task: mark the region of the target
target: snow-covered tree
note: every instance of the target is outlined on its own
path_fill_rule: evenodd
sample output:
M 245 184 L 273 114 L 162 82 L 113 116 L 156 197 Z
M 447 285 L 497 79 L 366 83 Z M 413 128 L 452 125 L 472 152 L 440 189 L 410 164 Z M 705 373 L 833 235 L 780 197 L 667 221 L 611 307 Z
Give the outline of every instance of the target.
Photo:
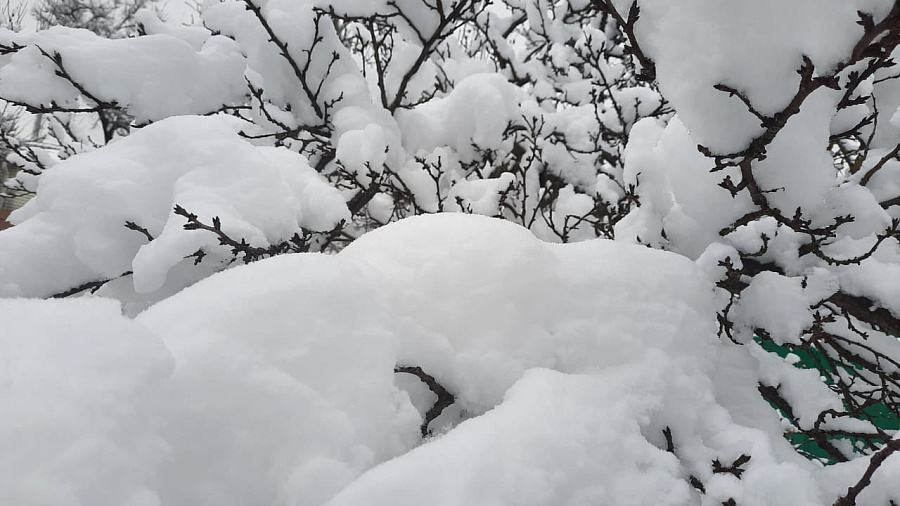
M 44 29 L 56 26 L 86 29 L 105 38 L 118 38 L 136 35 L 139 29 L 134 16 L 141 10 L 150 7 L 155 0 L 44 0 L 33 8 L 33 15 L 39 27 Z M 97 113 L 104 143 L 108 143 L 115 135 L 127 135 L 132 120 L 125 111 L 117 107 L 97 108 Z M 87 129 L 73 123 L 69 116 L 60 117 L 50 116 L 52 122 L 59 124 L 51 132 L 63 146 L 76 142 L 83 144 L 91 141 L 87 132 L 76 132 L 77 129 Z M 64 135 L 56 134 L 60 130 L 66 130 Z
M 0 425 L 0 442 L 16 442 L 32 464 L 3 467 L 13 502 L 95 504 L 490 504 L 892 504 L 900 502 L 900 426 L 900 67 L 900 2 L 888 0 L 569 0 L 340 0 L 232 0 L 206 3 L 198 26 L 168 26 L 147 9 L 133 14 L 141 29 L 127 38 L 58 26 L 33 34 L 0 31 L 0 98 L 33 111 L 76 117 L 116 111 L 131 122 L 132 134 L 79 151 L 36 150 L 8 139 L 35 199 L 11 217 L 18 225 L 0 234 L 0 297 L 85 298 L 52 302 L 0 300 L 0 322 L 12 321 L 19 333 L 0 342 L 13 351 L 7 405 L 59 439 L 22 438 L 22 427 Z M 80 454 L 68 446 L 84 439 L 84 426 L 47 419 L 67 387 L 56 369 L 22 372 L 49 352 L 51 364 L 83 386 L 85 407 L 71 406 L 76 419 L 109 421 Z M 98 351 L 115 334 L 141 335 L 140 342 Z M 74 472 L 107 445 L 109 451 L 90 466 L 98 480 Z M 63 340 L 53 318 L 72 328 L 73 342 Z M 120 317 L 105 298 L 117 299 L 133 321 Z
M 78 114 L 66 108 L 52 107 L 36 107 L 21 103 L 24 107 L 7 108 L 16 113 L 17 132 L 4 130 L 0 138 L 0 146 L 4 151 L 13 153 L 12 160 L 22 170 L 20 178 L 6 182 L 9 194 L 20 196 L 31 196 L 36 190 L 35 177 L 57 161 L 81 152 L 95 149 L 111 141 L 114 137 L 128 135 L 132 119 L 125 110 L 112 104 L 94 108 L 90 113 Z M 140 29 L 134 17 L 139 10 L 155 6 L 155 0 L 41 0 L 30 9 L 32 19 L 41 30 L 57 26 L 87 30 L 107 38 L 123 38 L 137 35 Z M 19 32 L 29 12 L 28 3 L 20 3 L 14 6 L 8 2 L 0 17 L 3 26 Z M 23 108 L 37 114 L 23 115 Z
M 138 32 L 134 17 L 138 11 L 149 6 L 155 0 L 43 0 L 33 8 L 33 15 L 39 27 L 44 29 L 54 26 L 61 26 L 86 29 L 98 35 L 109 38 L 117 38 L 134 34 Z

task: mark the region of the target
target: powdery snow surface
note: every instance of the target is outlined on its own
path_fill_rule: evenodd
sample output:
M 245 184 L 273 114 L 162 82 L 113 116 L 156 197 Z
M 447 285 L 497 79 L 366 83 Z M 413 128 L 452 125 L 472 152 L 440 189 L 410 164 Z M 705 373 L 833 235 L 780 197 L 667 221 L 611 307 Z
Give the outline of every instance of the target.
M 756 394 L 756 381 L 765 365 L 715 335 L 713 290 L 697 267 L 685 257 L 637 246 L 598 240 L 569 245 L 547 245 L 508 221 L 447 213 L 408 219 L 367 234 L 338 255 L 300 254 L 277 257 L 218 273 L 151 307 L 132 321 L 120 316 L 115 302 L 99 298 L 56 302 L 4 299 L 0 305 L 0 443 L 0 504 L 115 506 L 289 504 L 293 505 L 504 504 L 528 505 L 633 504 L 676 505 L 701 504 L 701 498 L 686 480 L 692 475 L 706 483 L 706 505 L 733 499 L 746 506 L 831 504 L 846 476 L 823 490 L 817 467 L 796 454 L 782 437 L 777 416 Z M 436 435 L 422 442 L 418 431 L 422 418 L 393 370 L 396 364 L 420 366 L 457 397 L 454 406 L 430 427 Z M 710 471 L 712 458 L 731 462 L 743 453 L 753 453 L 742 480 Z M 666 450 L 665 428 L 670 428 L 677 456 Z
M 157 468 L 169 457 L 168 443 L 157 434 L 162 420 L 152 401 L 159 393 L 160 382 L 173 372 L 173 360 L 160 338 L 120 314 L 119 304 L 111 299 L 50 301 L 5 299 L 0 304 L 0 446 L 4 449 L 0 458 L 0 505 L 118 505 L 147 506 L 155 504 Z

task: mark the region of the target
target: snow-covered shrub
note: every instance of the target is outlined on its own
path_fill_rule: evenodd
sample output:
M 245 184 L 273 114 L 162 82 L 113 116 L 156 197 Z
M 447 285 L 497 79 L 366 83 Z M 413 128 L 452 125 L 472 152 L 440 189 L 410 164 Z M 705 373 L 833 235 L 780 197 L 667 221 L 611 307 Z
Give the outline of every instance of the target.
M 694 263 L 680 255 L 604 239 L 560 246 L 541 242 L 521 227 L 497 219 L 446 214 L 407 219 L 366 235 L 337 255 L 305 254 L 279 256 L 214 275 L 157 304 L 130 321 L 118 315 L 115 304 L 103 299 L 61 301 L 9 300 L 0 305 L 0 320 L 8 325 L 0 338 L 2 397 L 1 443 L 0 499 L 5 504 L 387 505 L 392 504 L 718 504 L 731 500 L 750 505 L 831 504 L 860 474 L 857 461 L 827 469 L 798 455 L 781 434 L 782 421 L 757 392 L 758 377 L 785 373 L 786 367 L 752 344 L 742 345 L 718 338 L 713 287 Z M 394 371 L 417 366 L 452 394 L 452 404 L 435 419 L 426 418 L 434 396 L 411 376 Z M 896 458 L 885 464 L 861 499 L 895 498 Z M 807 405 L 840 403 L 831 391 L 808 385 L 800 397 Z M 433 436 L 421 444 L 421 424 Z
M 30 34 L 0 31 L 0 98 L 33 111 L 72 117 L 120 111 L 132 120 L 130 135 L 86 147 L 58 121 L 56 152 L 4 137 L 22 187 L 38 196 L 12 217 L 18 225 L 0 234 L 0 296 L 67 297 L 93 293 L 117 299 L 165 342 L 180 367 L 158 387 L 169 404 L 152 406 L 170 425 L 154 433 L 171 445 L 172 465 L 148 463 L 162 484 L 140 501 L 276 503 L 449 503 L 886 504 L 897 498 L 896 424 L 900 400 L 900 77 L 894 60 L 900 40 L 900 3 L 887 0 L 770 0 L 418 1 L 231 0 L 207 3 L 199 26 L 171 27 L 146 10 L 136 15 L 144 35 L 116 40 L 61 26 Z M 281 448 L 259 434 L 281 396 L 297 396 L 290 412 L 269 430 L 292 441 Z M 370 231 L 406 217 L 439 213 L 486 214 L 521 226 L 439 215 Z M 412 452 L 409 429 L 428 435 L 444 423 L 455 429 Z M 350 407 L 356 378 L 371 378 L 358 392 L 375 411 L 368 419 Z M 404 395 L 391 387 L 394 373 L 425 419 L 417 425 Z M 190 454 L 194 428 L 229 420 L 197 441 L 199 455 Z M 216 275 L 229 267 L 298 251 L 303 253 Z M 220 384 L 237 400 L 215 398 L 191 407 Z M 180 481 L 173 476 L 212 461 L 206 474 Z M 308 409 L 317 413 L 293 434 L 288 428 Z M 824 470 L 796 453 L 783 434 L 807 457 L 836 464 Z M 221 479 L 251 468 L 251 483 Z M 320 307 L 324 300 L 348 309 L 339 314 Z M 366 310 L 357 293 L 379 302 Z M 329 354 L 345 350 L 346 365 Z

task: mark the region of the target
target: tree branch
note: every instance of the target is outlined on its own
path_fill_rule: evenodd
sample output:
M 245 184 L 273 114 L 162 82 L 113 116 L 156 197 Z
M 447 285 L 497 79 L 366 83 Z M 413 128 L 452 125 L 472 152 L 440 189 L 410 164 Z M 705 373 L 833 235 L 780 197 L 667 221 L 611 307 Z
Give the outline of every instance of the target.
M 414 366 L 407 366 L 397 365 L 394 370 L 395 373 L 404 373 L 414 375 L 428 387 L 437 397 L 437 399 L 434 404 L 427 412 L 421 426 L 421 433 L 424 438 L 431 433 L 429 424 L 439 416 L 444 410 L 455 402 L 455 397 L 439 383 L 435 379 L 434 377 L 423 371 L 422 367 Z

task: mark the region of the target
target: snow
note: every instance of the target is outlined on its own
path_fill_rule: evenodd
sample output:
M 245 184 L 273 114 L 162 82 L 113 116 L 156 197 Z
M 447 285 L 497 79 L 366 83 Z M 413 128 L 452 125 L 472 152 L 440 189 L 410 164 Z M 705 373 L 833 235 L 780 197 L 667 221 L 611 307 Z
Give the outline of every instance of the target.
M 779 0 L 762 0 L 757 2 L 692 0 L 675 5 L 665 0 L 640 1 L 640 19 L 635 30 L 643 42 L 642 47 L 656 63 L 661 92 L 673 105 L 697 142 L 723 154 L 740 151 L 746 147 L 745 140 L 762 132 L 758 119 L 751 115 L 740 101 L 712 88 L 717 83 L 736 87 L 751 100 L 757 110 L 764 114 L 771 114 L 785 108 L 796 90 L 799 79 L 796 70 L 800 67 L 802 54 L 809 57 L 821 76 L 841 61 L 862 33 L 862 29 L 857 23 L 857 9 L 885 16 L 888 2 L 833 0 L 799 0 L 786 3 Z
M 666 505 L 688 504 L 691 498 L 690 487 L 680 477 L 676 458 L 651 444 L 642 436 L 635 415 L 649 409 L 645 396 L 633 396 L 631 389 L 607 378 L 571 375 L 545 369 L 534 369 L 527 372 L 506 394 L 502 404 L 485 415 L 463 423 L 445 436 L 369 472 L 332 500 L 329 505 L 389 504 L 406 505 L 513 504 L 522 505 L 606 503 L 628 505 L 646 504 L 651 501 Z M 616 454 L 620 459 L 607 458 Z
M 472 157 L 473 145 L 481 149 L 497 149 L 502 139 L 502 134 L 510 121 L 518 119 L 520 114 L 517 97 L 520 91 L 498 74 L 475 74 L 460 81 L 446 97 L 432 100 L 414 109 L 401 112 L 396 118 L 404 133 L 404 145 L 413 153 L 421 150 L 429 152 L 438 147 L 450 146 L 466 160 Z
M 742 293 L 735 310 L 741 319 L 749 325 L 761 328 L 770 334 L 775 342 L 779 344 L 789 343 L 801 344 L 800 333 L 813 324 L 813 316 L 806 309 L 809 304 L 800 279 L 783 276 L 773 272 L 763 272 L 753 278 L 749 286 Z
M 842 403 L 820 379 L 820 371 L 813 369 L 799 370 L 788 362 L 800 359 L 792 358 L 781 359 L 775 355 L 767 352 L 754 343 L 748 345 L 754 357 L 760 362 L 761 380 L 765 385 L 777 387 L 779 391 L 790 403 L 792 411 L 801 427 L 805 429 L 813 426 L 821 412 L 827 410 L 839 411 L 843 409 Z M 866 426 L 870 431 L 872 426 Z
M 196 51 L 202 51 L 203 46 L 211 36 L 209 30 L 199 26 L 172 25 L 161 20 L 157 14 L 148 9 L 141 9 L 135 14 L 134 18 L 135 22 L 141 26 L 147 35 L 162 34 L 171 35 L 188 43 Z M 186 18 L 186 13 L 179 12 L 178 7 L 188 7 L 178 5 L 179 2 L 167 2 L 165 6 L 168 9 L 162 13 L 168 21 L 171 13 L 173 18 Z
M 880 302 L 880 306 L 886 308 L 895 315 L 900 315 L 900 286 L 896 281 L 900 275 L 900 266 L 893 262 L 882 262 L 877 259 L 873 259 L 861 265 L 849 266 L 838 274 L 842 286 L 849 294 L 870 298 Z
M 497 178 L 490 178 L 468 181 L 463 180 L 456 183 L 448 193 L 448 198 L 455 202 L 462 202 L 463 209 L 476 214 L 490 216 L 498 215 L 500 211 L 499 206 L 501 194 L 509 189 L 515 180 L 512 173 L 503 173 Z
M 824 330 L 860 350 L 898 357 L 898 340 L 872 329 L 863 348 L 851 313 L 829 321 L 830 297 L 839 292 L 900 316 L 900 243 L 881 239 L 900 209 L 883 205 L 900 191 L 900 163 L 892 159 L 900 128 L 900 87 L 880 70 L 856 90 L 873 92 L 873 100 L 838 113 L 839 91 L 818 88 L 748 167 L 762 194 L 728 186 L 748 181 L 736 166 L 719 170 L 698 144 L 719 155 L 743 151 L 765 128 L 741 98 L 762 115 L 777 114 L 794 98 L 804 56 L 826 77 L 842 63 L 863 31 L 857 10 L 880 20 L 892 6 L 888 0 L 682 0 L 642 0 L 634 30 L 645 54 L 656 63 L 659 90 L 625 84 L 600 101 L 591 95 L 599 77 L 613 82 L 630 72 L 621 62 L 577 62 L 576 49 L 613 43 L 594 21 L 567 22 L 571 9 L 589 2 L 504 4 L 479 15 L 486 33 L 460 27 L 421 62 L 421 45 L 446 19 L 417 1 L 257 0 L 265 25 L 243 1 L 206 2 L 201 26 L 170 27 L 145 10 L 137 16 L 149 35 L 109 41 L 85 31 L 57 28 L 29 35 L 0 31 L 0 43 L 24 45 L 0 56 L 0 97 L 26 105 L 79 110 L 105 104 L 123 107 L 136 121 L 131 133 L 102 147 L 36 153 L 49 169 L 20 179 L 37 194 L 0 236 L 0 504 L 90 506 L 496 504 L 831 505 L 864 472 L 869 456 L 825 468 L 800 456 L 782 434 L 793 423 L 806 430 L 843 402 L 815 370 L 798 370 L 799 354 L 780 358 L 752 342 L 754 329 L 797 351 L 820 309 Z M 336 24 L 316 7 L 357 15 L 392 13 L 383 91 L 363 57 L 347 49 Z M 298 232 L 342 232 L 314 245 L 335 254 L 293 254 L 244 263 L 213 230 L 188 230 L 175 205 L 226 235 L 260 250 L 282 244 Z M 606 216 L 617 241 L 588 240 L 600 234 L 588 220 L 555 245 L 535 238 L 553 235 L 537 211 L 551 190 L 560 223 L 608 206 L 631 206 L 625 216 Z M 863 133 L 869 157 L 860 165 L 834 163 L 832 137 L 872 112 L 879 123 Z M 415 376 L 394 373 L 397 366 L 419 366 L 453 394 L 455 403 L 421 431 L 434 396 Z M 884 462 L 859 506 L 896 501 L 900 456 Z M 492 61 L 473 46 L 485 33 L 497 37 L 519 11 L 528 19 L 496 48 L 508 62 Z M 532 212 L 532 230 L 487 216 L 503 215 L 507 196 Z M 791 405 L 795 421 L 784 418 L 761 397 L 759 386 L 772 387 Z M 825 428 L 872 431 L 867 421 L 827 418 Z M 742 478 L 714 470 L 713 462 L 731 463 L 746 455 Z M 372 189 L 364 211 L 352 217 L 346 202 Z M 84 297 L 69 301 L 34 300 L 74 289 Z M 674 112 L 646 118 L 663 100 Z M 387 223 L 406 214 L 451 211 Z M 746 274 L 728 280 L 727 261 Z M 611 0 L 625 14 L 633 0 Z M 837 261 L 865 254 L 858 266 Z M 11 154 L 35 173 L 38 165 Z M 878 359 L 886 376 L 894 365 Z
M 579 504 L 606 501 L 617 504 L 697 504 L 698 497 L 685 482 L 686 473 L 703 471 L 711 490 L 743 497 L 746 504 L 820 504 L 814 467 L 796 455 L 779 433 L 761 429 L 778 425 L 776 414 L 759 399 L 749 413 L 745 397 L 756 388 L 755 360 L 734 361 L 734 347 L 715 338 L 712 288 L 692 262 L 678 255 L 602 240 L 563 245 L 543 243 L 515 224 L 483 217 L 447 213 L 408 219 L 367 234 L 337 255 L 299 254 L 276 257 L 218 273 L 149 308 L 132 322 L 119 316 L 116 302 L 94 298 L 71 301 L 3 300 L 3 401 L 12 415 L 0 428 L 5 450 L 1 464 L 19 474 L 3 473 L 0 490 L 22 504 L 61 503 L 43 494 L 70 493 L 69 504 L 124 504 L 125 498 L 150 504 L 420 504 L 426 497 L 433 504 Z M 395 384 L 395 364 L 418 364 L 455 395 L 460 419 L 444 418 L 443 434 L 419 443 L 420 416 L 407 393 Z M 713 456 L 735 457 L 753 448 L 746 480 L 727 484 L 706 468 Z M 80 472 L 48 472 L 48 463 L 97 430 L 111 439 L 102 454 L 77 452 L 64 460 Z M 22 421 L 63 436 L 21 438 Z M 57 416 L 74 387 L 76 416 Z M 662 430 L 672 429 L 679 460 L 666 450 Z M 33 456 L 31 467 L 12 460 L 23 453 Z M 782 497 L 781 481 L 790 481 L 795 492 Z M 113 489 L 96 476 L 115 476 Z
M 118 302 L 103 299 L 54 301 L 4 299 L 0 304 L 0 357 L 0 445 L 4 450 L 0 462 L 0 504 L 55 505 L 122 504 L 137 505 L 158 504 L 155 469 L 169 458 L 168 443 L 159 436 L 160 414 L 154 407 L 160 382 L 172 373 L 173 359 L 159 338 L 120 314 Z
M 345 169 L 357 174 L 358 178 L 366 182 L 370 181 L 369 173 L 380 173 L 387 158 L 388 144 L 385 138 L 385 130 L 376 125 L 370 124 L 364 128 L 357 130 L 350 130 L 339 137 L 336 153 L 337 158 L 341 161 Z
M 215 215 L 221 219 L 223 231 L 261 248 L 290 238 L 299 226 L 314 230 L 329 230 L 349 215 L 343 197 L 310 168 L 305 158 L 282 148 L 256 147 L 240 137 L 225 119 L 184 116 L 166 119 L 144 128 L 102 150 L 71 157 L 40 178 L 39 195 L 10 217 L 17 224 L 0 241 L 0 293 L 10 296 L 47 296 L 96 279 L 113 278 L 133 270 L 130 292 L 149 294 L 149 300 L 158 300 L 218 270 L 231 259 L 230 251 L 218 245 L 218 238 L 211 232 L 184 230 L 185 218 L 175 215 L 173 207 L 179 204 L 210 226 Z M 144 228 L 156 239 L 149 243 L 144 235 L 124 227 L 129 220 Z M 193 266 L 193 259 L 184 259 L 201 248 L 209 255 L 200 266 Z
M 307 68 L 305 85 L 313 89 L 322 88 L 321 102 L 334 101 L 336 111 L 352 106 L 372 108 L 366 84 L 347 50 L 338 40 L 333 30 L 320 30 L 316 28 L 317 18 L 311 7 L 311 2 L 291 0 L 268 0 L 259 4 L 274 33 L 287 48 L 294 62 L 302 68 Z M 202 13 L 203 25 L 236 41 L 246 58 L 245 63 L 250 72 L 256 76 L 258 85 L 264 84 L 264 97 L 277 106 L 292 112 L 294 122 L 299 125 L 319 125 L 323 119 L 315 110 L 308 94 L 304 93 L 295 71 L 281 53 L 280 49 L 270 41 L 270 36 L 243 2 L 209 3 Z M 315 43 L 327 48 L 307 52 L 302 49 L 312 45 L 314 34 L 318 34 L 322 39 Z M 329 66 L 335 54 L 338 58 Z
M 739 217 L 750 199 L 745 194 L 734 198 L 716 184 L 734 169 L 712 173 L 713 163 L 696 150 L 696 141 L 678 115 L 663 128 L 653 119 L 643 119 L 634 126 L 625 153 L 625 179 L 630 184 L 639 183 L 642 206 L 616 227 L 617 237 L 640 237 L 645 244 L 653 244 L 661 239 L 654 239 L 652 231 L 639 228 L 635 223 L 646 220 L 657 224 L 653 228 L 665 227 L 666 234 L 676 250 L 692 258 L 698 258 L 708 245 L 718 240 L 720 231 Z M 708 212 L 711 208 L 717 209 L 716 213 Z
M 864 489 L 858 497 L 857 503 L 869 505 L 886 504 L 900 500 L 900 490 L 896 485 L 900 479 L 900 459 L 895 455 L 886 460 L 872 477 L 872 484 Z M 847 488 L 856 484 L 854 477 L 863 474 L 868 463 L 865 459 L 860 459 L 827 468 L 824 472 L 826 479 L 823 483 L 823 487 L 828 489 L 834 495 L 846 493 Z
M 849 182 L 839 186 L 831 188 L 824 198 L 824 206 L 812 224 L 822 226 L 826 223 L 832 223 L 837 216 L 854 216 L 854 221 L 841 225 L 840 230 L 841 234 L 852 239 L 862 239 L 882 232 L 889 228 L 891 220 L 889 214 L 878 204 L 873 193 L 855 183 Z
M 376 287 L 353 265 L 335 257 L 313 254 L 278 257 L 221 273 L 157 305 L 139 316 L 136 321 L 162 336 L 175 358 L 176 368 L 164 387 L 165 397 L 171 401 L 169 422 L 161 433 L 172 448 L 172 458 L 159 471 L 165 504 L 319 504 L 369 467 L 413 446 L 418 437 L 419 416 L 405 396 L 393 386 L 394 356 L 388 316 L 377 303 Z
M 77 84 L 101 102 L 114 103 L 126 108 L 139 124 L 155 121 L 177 114 L 203 114 L 216 111 L 224 105 L 241 102 L 245 94 L 244 71 L 247 63 L 234 41 L 221 36 L 209 37 L 198 50 L 175 36 L 164 34 L 124 39 L 105 39 L 85 30 L 55 27 L 29 36 L 0 31 L 0 37 L 4 42 L 13 41 L 26 47 L 12 55 L 0 68 L 0 95 L 3 99 L 37 106 L 55 104 L 61 107 L 77 109 L 94 106 L 83 104 Z M 61 56 L 60 65 L 50 59 L 57 54 Z M 70 76 L 71 81 L 59 75 L 62 69 Z

